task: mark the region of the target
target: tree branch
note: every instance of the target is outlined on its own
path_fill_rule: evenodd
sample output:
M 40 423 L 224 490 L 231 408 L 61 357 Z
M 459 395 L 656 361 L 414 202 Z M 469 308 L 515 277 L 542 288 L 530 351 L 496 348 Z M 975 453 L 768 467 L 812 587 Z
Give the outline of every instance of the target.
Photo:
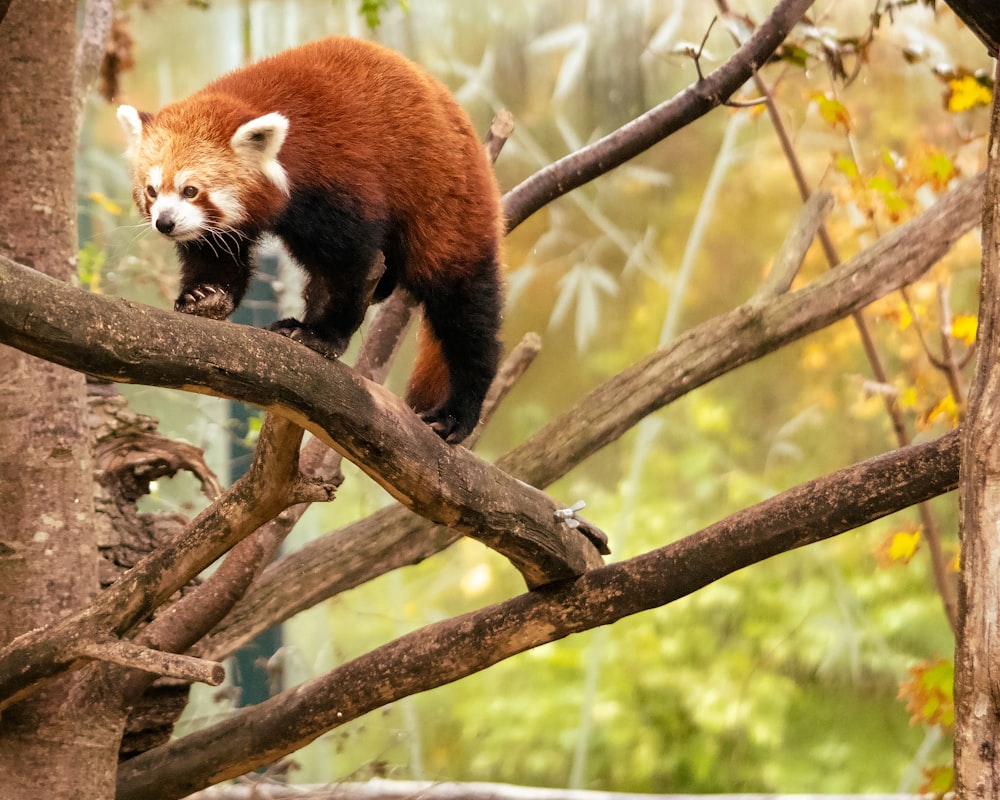
M 894 290 L 913 282 L 949 251 L 956 241 L 978 223 L 983 181 L 980 175 L 945 195 L 931 208 L 889 233 L 866 250 L 802 288 L 762 305 L 751 301 L 719 317 L 700 324 L 590 393 L 578 406 L 550 423 L 531 439 L 497 462 L 499 467 L 536 486 L 565 475 L 576 464 L 622 434 L 643 417 L 694 388 L 805 335 L 821 329 Z
M 301 475 L 296 467 L 287 487 L 290 507 L 237 543 L 210 576 L 159 613 L 135 638 L 135 644 L 169 653 L 184 653 L 225 617 L 242 597 L 273 556 L 290 527 L 277 534 L 276 520 L 311 501 L 332 499 L 338 484 L 315 483 Z M 265 418 L 251 470 L 263 471 L 265 467 L 257 462 L 278 452 L 287 456 L 299 450 L 303 432 L 295 423 L 269 413 Z M 148 670 L 122 677 L 121 681 L 126 705 L 131 705 L 152 682 L 153 677 Z
M 213 686 L 220 685 L 224 677 L 224 669 L 222 664 L 191 657 L 153 649 L 124 640 L 114 639 L 100 639 L 81 643 L 75 654 L 79 658 L 84 658 L 118 665 L 137 670 L 156 676 L 172 677 L 189 682 L 203 682 Z
M 281 568 L 269 567 L 255 584 L 253 594 L 237 604 L 214 632 L 195 646 L 192 652 L 202 657 L 221 652 L 227 655 L 261 631 L 330 596 L 400 567 L 419 562 L 451 545 L 460 538 L 460 534 L 445 527 L 430 525 L 423 519 L 398 506 L 393 506 L 341 531 L 325 536 L 324 540 L 337 539 L 336 558 L 331 561 L 315 561 L 316 553 L 306 544 L 309 555 L 299 556 L 303 548 L 279 561 Z M 505 358 L 483 405 L 482 420 L 466 442 L 472 446 L 502 398 L 532 362 L 542 345 L 537 335 L 529 333 Z M 268 526 L 294 524 L 299 509 L 291 509 Z M 269 607 L 268 613 L 260 614 L 262 607 Z M 294 581 L 287 580 L 290 573 L 296 576 Z M 384 520 L 382 524 L 371 524 L 376 520 Z
M 538 210 L 553 200 L 628 161 L 723 103 L 745 83 L 765 63 L 812 4 L 813 0 L 781 0 L 765 21 L 736 53 L 716 70 L 675 96 L 599 140 L 541 169 L 505 195 L 504 204 L 508 230 L 512 230 Z
M 947 0 L 948 4 L 985 46 L 990 55 L 996 58 L 1000 49 L 1000 8 L 994 0 Z
M 332 728 L 405 696 L 458 680 L 525 650 L 668 603 L 689 594 L 730 573 L 783 552 L 823 540 L 920 501 L 954 489 L 958 480 L 960 434 L 953 432 L 935 441 L 894 451 L 798 486 L 667 546 L 629 560 L 590 571 L 575 581 L 550 586 L 474 612 L 433 624 L 399 638 L 302 685 L 294 687 L 210 727 L 125 762 L 119 769 L 119 800 L 166 800 L 183 796 L 211 784 L 237 776 L 295 750 Z
M 555 517 L 559 505 L 539 491 L 516 480 L 477 458 L 464 448 L 448 446 L 397 397 L 376 384 L 365 381 L 340 361 L 327 359 L 290 339 L 259 329 L 153 309 L 116 298 L 90 294 L 48 278 L 8 260 L 0 258 L 0 341 L 51 361 L 114 381 L 184 389 L 250 402 L 298 423 L 355 463 L 402 503 L 432 521 L 455 528 L 503 554 L 520 570 L 530 588 L 578 575 L 601 561 L 587 538 Z
M 249 471 L 189 525 L 178 539 L 158 548 L 103 592 L 84 610 L 63 618 L 51 625 L 21 634 L 0 651 L 0 710 L 18 700 L 43 681 L 79 664 L 79 654 L 93 642 L 121 636 L 150 614 L 200 571 L 239 541 L 290 505 L 306 500 L 297 482 L 297 454 L 301 433 L 293 440 L 289 437 L 265 441 Z
M 115 10 L 115 0 L 87 0 L 84 12 L 83 25 L 78 36 L 76 59 L 76 69 L 75 90 L 78 118 L 82 113 L 85 102 L 98 76 L 112 28 Z
M 701 324 L 584 397 L 579 404 L 497 462 L 505 471 L 540 488 L 548 486 L 590 455 L 616 439 L 644 416 L 715 378 L 823 327 L 922 275 L 978 220 L 982 181 L 981 176 L 940 199 L 934 206 L 814 284 L 763 303 L 758 300 Z M 387 509 L 312 542 L 268 568 L 256 584 L 254 592 L 196 652 L 219 659 L 260 632 L 325 599 L 399 567 L 420 562 L 450 545 L 456 537 L 396 507 Z

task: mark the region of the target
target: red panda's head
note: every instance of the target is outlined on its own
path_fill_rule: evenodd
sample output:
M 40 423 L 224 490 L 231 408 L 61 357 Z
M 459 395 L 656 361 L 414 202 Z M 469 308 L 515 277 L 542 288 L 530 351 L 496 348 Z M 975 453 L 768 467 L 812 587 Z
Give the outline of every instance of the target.
M 199 103 L 192 99 L 167 107 L 153 117 L 127 105 L 120 106 L 117 115 L 128 141 L 126 153 L 133 169 L 133 196 L 139 209 L 157 231 L 176 241 L 190 241 L 212 234 L 234 233 L 247 224 L 260 224 L 280 207 L 288 195 L 288 178 L 277 157 L 288 130 L 288 118 L 273 112 L 246 120 L 247 115 L 219 103 Z

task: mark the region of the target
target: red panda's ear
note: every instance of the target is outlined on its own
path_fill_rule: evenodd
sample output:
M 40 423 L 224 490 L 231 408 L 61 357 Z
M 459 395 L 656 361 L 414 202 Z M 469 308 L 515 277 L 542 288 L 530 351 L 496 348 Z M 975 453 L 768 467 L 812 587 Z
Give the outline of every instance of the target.
M 148 121 L 149 115 L 142 114 L 130 105 L 120 105 L 117 111 L 117 118 L 125 134 L 127 145 L 126 153 L 130 158 L 134 155 L 141 141 L 144 118 Z
M 266 161 L 275 159 L 284 141 L 289 125 L 287 118 L 278 113 L 270 113 L 252 120 L 240 126 L 233 135 L 230 141 L 232 148 L 238 153 L 254 160 Z
M 241 125 L 231 137 L 230 145 L 236 153 L 252 163 L 266 175 L 284 192 L 288 192 L 287 177 L 277 157 L 289 129 L 289 121 L 284 115 L 275 112 L 264 115 Z

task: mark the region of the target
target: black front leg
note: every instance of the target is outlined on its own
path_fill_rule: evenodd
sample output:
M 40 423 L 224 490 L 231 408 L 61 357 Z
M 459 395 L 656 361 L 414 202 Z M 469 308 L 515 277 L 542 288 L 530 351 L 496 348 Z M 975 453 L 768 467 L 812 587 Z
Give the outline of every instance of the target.
M 181 265 L 181 288 L 174 307 L 176 311 L 221 320 L 231 315 L 246 293 L 252 274 L 251 251 L 256 242 L 256 237 L 213 234 L 204 238 L 188 242 L 178 242 L 176 248 Z
M 384 220 L 366 217 L 358 203 L 348 195 L 334 190 L 311 189 L 295 191 L 274 228 L 293 257 L 306 272 L 307 281 L 304 293 L 304 313 L 301 320 L 290 318 L 275 323 L 271 329 L 296 340 L 329 357 L 339 357 L 347 347 L 352 336 L 362 323 L 369 302 L 381 289 L 369 285 L 369 275 L 379 251 L 384 246 L 389 226 Z M 382 291 L 387 293 L 394 273 L 386 266 L 389 277 L 379 283 Z

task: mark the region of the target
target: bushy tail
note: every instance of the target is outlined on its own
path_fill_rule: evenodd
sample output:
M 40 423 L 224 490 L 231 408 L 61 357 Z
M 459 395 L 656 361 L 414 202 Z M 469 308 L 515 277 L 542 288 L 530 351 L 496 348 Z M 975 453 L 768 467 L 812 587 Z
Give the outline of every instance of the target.
M 406 399 L 410 406 L 419 414 L 432 411 L 445 403 L 450 393 L 449 371 L 445 362 L 440 343 L 431 330 L 429 323 L 425 320 L 422 324 L 418 336 L 418 351 L 407 389 Z

